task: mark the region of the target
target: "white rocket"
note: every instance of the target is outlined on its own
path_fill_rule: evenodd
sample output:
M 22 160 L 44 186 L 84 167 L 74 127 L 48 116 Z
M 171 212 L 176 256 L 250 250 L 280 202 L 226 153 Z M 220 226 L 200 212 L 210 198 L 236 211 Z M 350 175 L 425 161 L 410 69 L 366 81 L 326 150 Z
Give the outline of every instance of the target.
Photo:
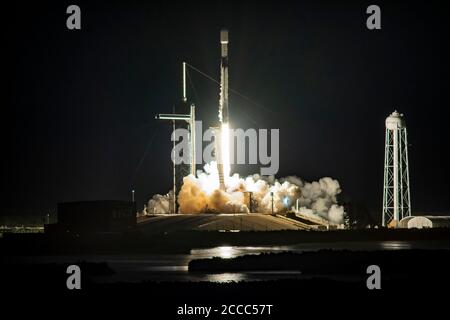
M 215 129 L 216 134 L 215 138 L 216 144 L 215 152 L 219 178 L 220 189 L 225 191 L 225 175 L 229 175 L 229 158 L 228 137 L 228 124 L 229 120 L 228 109 L 228 30 L 222 29 L 220 34 L 221 50 L 221 74 L 220 89 L 219 112 L 219 119 L 221 126 Z
M 219 121 L 222 123 L 228 123 L 228 63 L 228 30 L 222 29 L 220 34 L 221 50 L 221 73 L 220 92 L 219 115 Z

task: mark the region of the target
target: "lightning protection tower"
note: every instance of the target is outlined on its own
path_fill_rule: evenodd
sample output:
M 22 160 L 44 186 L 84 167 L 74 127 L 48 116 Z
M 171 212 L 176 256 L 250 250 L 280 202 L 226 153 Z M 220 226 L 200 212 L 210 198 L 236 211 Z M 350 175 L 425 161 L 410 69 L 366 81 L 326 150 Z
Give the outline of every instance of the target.
M 411 215 L 408 157 L 407 130 L 403 119 L 403 115 L 395 111 L 386 118 L 385 149 L 384 174 L 383 200 L 382 223 L 383 226 L 397 227 L 401 219 Z

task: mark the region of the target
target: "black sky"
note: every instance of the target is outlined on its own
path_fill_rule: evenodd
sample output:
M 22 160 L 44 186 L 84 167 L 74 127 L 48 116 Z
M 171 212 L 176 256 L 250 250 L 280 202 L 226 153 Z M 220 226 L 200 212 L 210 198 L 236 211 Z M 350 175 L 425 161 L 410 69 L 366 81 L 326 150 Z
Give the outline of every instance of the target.
M 184 60 L 215 77 L 219 77 L 219 29 L 226 25 L 230 31 L 230 85 L 259 103 L 264 109 L 236 96 L 231 96 L 230 115 L 234 127 L 280 128 L 280 177 L 294 174 L 309 180 L 330 176 L 340 181 L 344 197 L 364 204 L 372 210 L 381 210 L 385 117 L 395 109 L 405 114 L 408 130 L 413 211 L 448 211 L 450 168 L 448 122 L 449 78 L 448 21 L 446 12 L 440 3 L 400 1 L 393 3 L 376 2 L 382 9 L 382 30 L 371 31 L 366 28 L 366 8 L 373 2 L 357 1 L 236 2 L 104 1 L 22 3 L 2 9 L 3 49 L 5 57 L 6 100 L 2 104 L 2 215 L 54 211 L 57 202 L 96 199 L 129 199 L 131 187 L 135 189 L 140 204 L 153 194 L 168 192 L 171 182 L 170 127 L 152 120 L 157 112 L 169 112 L 181 96 L 181 64 Z M 189 95 L 197 107 L 198 116 L 207 126 L 217 120 L 218 87 L 198 74 L 190 72 L 194 88 L 189 87 Z M 74 3 L 82 8 L 82 28 L 79 32 L 66 29 L 66 7 Z M 255 168 L 240 167 L 240 174 L 252 174 Z

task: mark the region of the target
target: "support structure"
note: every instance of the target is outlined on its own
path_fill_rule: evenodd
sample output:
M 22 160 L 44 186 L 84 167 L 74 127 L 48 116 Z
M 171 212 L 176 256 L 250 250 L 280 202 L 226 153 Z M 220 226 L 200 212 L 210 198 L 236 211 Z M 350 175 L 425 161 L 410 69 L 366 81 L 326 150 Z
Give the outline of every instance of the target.
M 386 119 L 385 148 L 384 175 L 383 197 L 382 226 L 398 227 L 399 221 L 405 217 L 411 216 L 411 203 L 410 198 L 409 175 L 408 153 L 407 130 L 403 119 L 403 115 L 395 111 Z
M 186 62 L 183 62 L 183 102 L 187 102 L 186 87 Z
M 184 121 L 188 123 L 189 127 L 190 136 L 189 137 L 190 151 L 189 155 L 190 163 L 190 173 L 194 175 L 196 174 L 195 143 L 195 105 L 191 103 L 190 110 L 190 114 L 157 114 L 154 119 L 161 120 Z
M 274 215 L 274 193 L 272 192 L 270 192 L 271 200 L 271 214 Z
M 189 142 L 190 146 L 189 151 L 189 163 L 179 164 L 173 163 L 173 213 L 177 212 L 176 198 L 178 190 L 181 188 L 182 180 L 186 175 L 191 174 L 196 175 L 196 152 L 195 147 L 196 143 L 195 134 L 196 130 L 195 121 L 195 105 L 191 104 L 189 109 L 191 113 L 186 114 L 188 104 L 186 90 L 186 62 L 183 62 L 182 85 L 182 102 L 176 107 L 174 106 L 172 114 L 159 114 L 155 116 L 155 119 L 162 120 L 168 120 L 172 121 L 173 133 L 178 128 L 185 128 L 187 122 L 189 133 Z M 175 152 L 175 139 L 173 142 L 173 152 Z M 175 159 L 175 153 L 171 158 Z

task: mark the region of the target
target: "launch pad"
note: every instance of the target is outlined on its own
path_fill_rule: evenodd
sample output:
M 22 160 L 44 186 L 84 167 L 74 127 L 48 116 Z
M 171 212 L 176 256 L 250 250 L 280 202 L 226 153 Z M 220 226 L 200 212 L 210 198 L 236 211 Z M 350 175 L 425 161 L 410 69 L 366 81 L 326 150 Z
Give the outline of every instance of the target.
M 308 225 L 284 217 L 258 213 L 246 214 L 211 214 L 206 213 L 202 214 L 171 214 L 153 215 L 145 218 L 138 221 L 138 229 L 145 233 L 153 233 L 185 231 L 219 231 L 228 232 L 251 231 L 270 231 L 293 230 L 309 230 Z

